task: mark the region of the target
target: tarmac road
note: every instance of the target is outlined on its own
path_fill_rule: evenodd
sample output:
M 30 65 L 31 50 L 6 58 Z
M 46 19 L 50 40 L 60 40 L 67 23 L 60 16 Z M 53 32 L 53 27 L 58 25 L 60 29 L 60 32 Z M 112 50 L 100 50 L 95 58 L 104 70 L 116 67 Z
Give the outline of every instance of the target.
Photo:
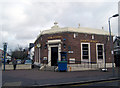
M 112 75 L 112 69 L 108 69 L 108 72 L 101 72 L 100 70 L 92 71 L 87 71 L 71 72 L 56 72 L 44 71 L 40 71 L 36 69 L 31 69 L 33 70 L 17 70 L 3 71 L 2 74 L 3 79 L 2 80 L 2 85 L 5 86 L 37 86 L 52 85 L 60 84 L 69 83 L 82 82 L 91 80 L 95 80 L 106 79 L 110 78 L 118 77 L 118 73 L 117 70 L 114 77 Z
M 0 88 L 2 85 L 2 65 L 0 60 Z
M 117 88 L 120 87 L 120 79 L 118 80 L 111 80 L 98 82 L 86 83 L 80 84 L 82 83 L 78 84 L 69 85 L 57 86 L 50 86 L 45 88 L 62 88 L 60 87 L 65 88 L 75 88 L 88 87 L 92 87 L 92 88 L 96 87 L 100 86 L 98 87 L 104 87 L 102 88 L 106 87 L 110 88 L 108 87 L 112 88 L 111 87 Z
M 85 85 L 80 85 L 83 86 L 120 86 L 120 80 L 108 80 L 110 81 L 105 81 L 93 83 L 89 83 Z M 79 86 L 79 85 L 78 84 L 78 86 Z

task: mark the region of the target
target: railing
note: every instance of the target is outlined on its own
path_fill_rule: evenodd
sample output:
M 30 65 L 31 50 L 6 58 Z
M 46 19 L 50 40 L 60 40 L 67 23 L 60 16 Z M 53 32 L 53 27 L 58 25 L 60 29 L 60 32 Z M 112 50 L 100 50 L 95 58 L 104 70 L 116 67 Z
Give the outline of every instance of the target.
M 51 61 L 51 60 L 46 64 L 44 65 L 43 63 L 45 70 L 46 72 L 46 67 L 48 66 Z
M 43 66 L 45 72 L 47 69 L 46 69 L 51 62 L 51 60 L 47 63 L 43 63 L 43 65 L 41 67 Z M 54 66 L 50 66 L 53 67 L 54 73 L 57 65 L 57 62 Z
M 54 73 L 55 71 L 57 67 L 55 67 L 59 64 L 57 62 L 54 66 Z
M 85 61 L 78 61 L 70 60 L 70 62 L 76 62 L 76 64 L 69 64 L 69 67 L 79 67 L 86 68 L 95 69 L 93 68 L 97 69 L 102 67 L 102 63 L 93 62 Z M 43 66 L 45 72 L 47 70 L 47 66 L 51 63 L 51 59 L 48 63 L 43 63 L 43 65 L 41 67 Z M 53 67 L 54 73 L 56 71 L 57 65 L 58 64 L 57 62 L 54 66 L 50 66 Z
M 84 68 L 87 68 L 85 67 L 90 68 L 95 68 L 95 67 L 98 68 L 98 66 L 99 65 L 95 63 L 97 62 L 92 62 L 80 61 L 83 65 L 84 63 Z M 97 66 L 93 67 L 93 65 L 97 65 Z
M 94 68 L 101 68 L 103 66 L 101 65 L 103 64 L 94 62 L 82 61 L 75 61 L 77 64 L 78 65 L 72 64 L 69 65 L 73 67 L 78 67 L 91 68 L 91 69 Z M 70 60 L 70 62 L 75 62 L 72 60 Z

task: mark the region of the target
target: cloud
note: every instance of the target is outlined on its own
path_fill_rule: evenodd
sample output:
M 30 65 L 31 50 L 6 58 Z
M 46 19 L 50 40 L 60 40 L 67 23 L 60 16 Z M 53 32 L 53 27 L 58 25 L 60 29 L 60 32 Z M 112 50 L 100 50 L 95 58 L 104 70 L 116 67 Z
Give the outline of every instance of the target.
M 117 13 L 117 2 L 106 2 L 102 1 L 90 2 L 66 2 L 62 1 L 56 2 L 55 1 L 51 2 L 46 2 L 27 0 L 15 0 L 7 1 L 9 0 L 5 0 L 1 2 L 0 3 L 0 11 L 3 11 L 1 12 L 0 13 L 1 17 L 0 18 L 0 34 L 3 36 L 0 39 L 1 42 L 7 41 L 10 49 L 11 48 L 14 49 L 18 44 L 24 47 L 24 46 L 28 46 L 28 43 L 33 42 L 34 42 L 38 35 L 39 35 L 40 31 L 47 29 L 50 29 L 54 22 L 56 21 L 58 22 L 60 27 L 66 27 L 64 26 L 71 27 L 78 27 L 78 23 L 80 23 L 82 27 L 89 27 L 101 29 L 102 27 L 103 26 L 106 31 L 108 28 L 108 17 L 109 17 L 113 14 Z M 113 29 L 117 29 L 117 20 L 115 20 L 116 18 L 111 22 Z M 113 30 L 113 32 L 116 34 L 117 31 Z M 0 44 L 0 48 L 2 48 L 2 44 Z

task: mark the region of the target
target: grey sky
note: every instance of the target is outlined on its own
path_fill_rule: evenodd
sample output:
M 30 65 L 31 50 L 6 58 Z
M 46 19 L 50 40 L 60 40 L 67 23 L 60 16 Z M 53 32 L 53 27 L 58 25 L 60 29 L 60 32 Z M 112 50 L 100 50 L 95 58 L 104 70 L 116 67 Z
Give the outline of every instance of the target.
M 118 13 L 118 1 L 120 0 L 114 0 L 114 2 L 111 0 L 98 0 L 90 2 L 87 1 L 89 0 L 84 0 L 84 2 L 79 1 L 77 0 L 74 2 L 71 1 L 71 0 L 64 2 L 65 1 L 60 1 L 56 2 L 52 0 L 49 1 L 51 2 L 46 1 L 44 2 L 37 0 L 31 1 L 33 0 L 2 0 L 4 1 L 0 1 L 0 35 L 2 36 L 0 39 L 0 41 L 3 41 L 0 44 L 0 48 L 4 47 L 3 46 L 3 42 L 7 42 L 8 44 L 8 49 L 14 49 L 19 46 L 26 47 L 30 42 L 34 42 L 38 35 L 39 35 L 40 31 L 47 29 L 50 29 L 54 22 L 57 21 L 59 26 L 62 27 L 78 27 L 79 22 L 81 26 L 81 27 L 85 27 L 96 28 L 101 29 L 103 25 L 105 31 L 106 29 L 108 32 L 108 18 L 113 15 L 117 13 Z M 118 19 L 117 18 L 113 18 L 112 20 L 111 18 L 111 24 L 112 30 L 115 35 L 117 35 L 118 25 L 117 21 Z

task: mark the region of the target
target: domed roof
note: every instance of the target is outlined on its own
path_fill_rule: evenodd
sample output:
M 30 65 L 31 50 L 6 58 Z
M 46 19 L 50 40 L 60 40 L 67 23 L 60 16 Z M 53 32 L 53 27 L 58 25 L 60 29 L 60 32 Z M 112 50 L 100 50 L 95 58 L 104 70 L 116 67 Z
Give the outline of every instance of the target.
M 51 29 L 46 30 L 42 31 L 40 35 L 49 34 L 59 33 L 66 32 L 71 32 L 84 33 L 92 34 L 105 35 L 109 35 L 109 32 L 106 31 L 102 29 L 97 29 L 89 28 L 81 27 L 79 26 L 78 28 L 68 27 L 60 28 L 57 24 L 59 23 L 55 22 L 53 27 L 51 27 Z

